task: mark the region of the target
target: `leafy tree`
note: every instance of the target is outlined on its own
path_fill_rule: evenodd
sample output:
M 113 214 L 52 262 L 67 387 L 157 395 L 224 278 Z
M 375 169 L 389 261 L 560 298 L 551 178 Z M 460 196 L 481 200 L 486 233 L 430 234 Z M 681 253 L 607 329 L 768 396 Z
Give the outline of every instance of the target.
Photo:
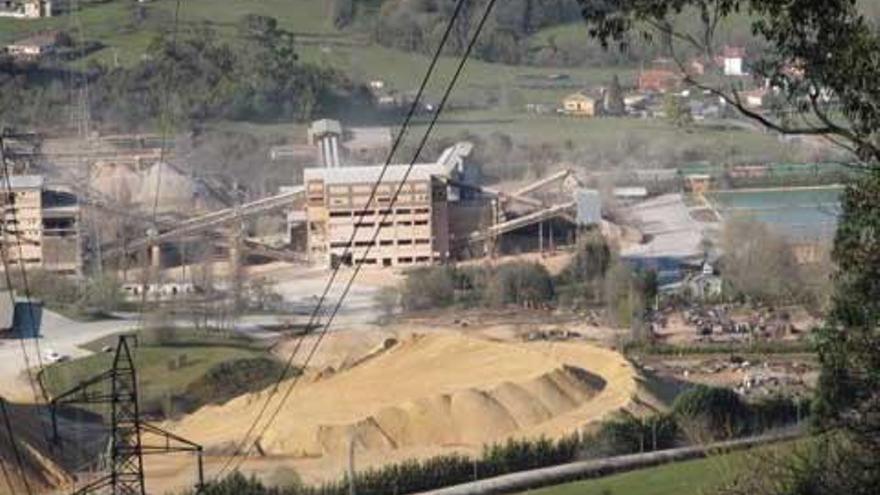
M 618 260 L 608 270 L 605 276 L 604 296 L 610 323 L 620 328 L 631 328 L 635 334 L 641 337 L 641 329 L 648 303 L 643 282 L 636 271 L 625 262 Z
M 606 45 L 623 42 L 635 31 L 662 41 L 668 53 L 683 67 L 682 45 L 690 45 L 690 52 L 709 57 L 718 49 L 714 36 L 723 22 L 748 10 L 748 23 L 757 37 L 772 47 L 752 62 L 753 72 L 783 94 L 798 113 L 793 119 L 746 108 L 735 84 L 704 79 L 685 73 L 684 82 L 721 98 L 744 115 L 781 134 L 823 135 L 851 153 L 853 165 L 867 171 L 865 178 L 849 187 L 844 197 L 833 257 L 837 265 L 836 288 L 826 326 L 818 332 L 817 339 L 821 368 L 815 417 L 819 427 L 836 429 L 837 434 L 823 437 L 805 458 L 794 461 L 779 460 L 777 466 L 788 478 L 780 480 L 778 472 L 755 473 L 754 482 L 739 483 L 729 493 L 794 494 L 870 494 L 880 485 L 880 337 L 877 308 L 879 297 L 877 270 L 880 251 L 877 233 L 880 226 L 880 142 L 877 138 L 880 125 L 880 93 L 875 82 L 880 74 L 880 33 L 859 8 L 867 4 L 853 0 L 735 0 L 712 2 L 697 0 L 598 2 L 579 0 L 592 33 Z M 697 35 L 676 28 L 676 18 L 694 14 L 702 20 L 702 32 Z
M 455 287 L 452 269 L 444 267 L 426 267 L 415 269 L 407 273 L 401 292 L 401 305 L 408 310 L 420 310 L 444 307 L 452 304 L 455 300 Z
M 753 219 L 733 217 L 725 222 L 721 238 L 722 262 L 722 277 L 735 294 L 767 303 L 784 303 L 798 300 L 802 292 L 799 267 L 790 246 L 783 236 L 774 232 L 765 224 Z
M 549 301 L 554 297 L 554 288 L 552 280 L 546 268 L 538 263 L 518 263 L 514 262 L 502 265 L 493 270 L 489 278 L 485 291 L 484 300 L 495 306 L 501 306 L 509 304 L 532 308 Z
M 692 441 L 702 442 L 720 438 L 732 438 L 748 430 L 750 419 L 750 411 L 737 393 L 728 388 L 698 385 L 678 395 L 673 403 L 672 410 L 682 428 Z
M 693 123 L 693 117 L 689 108 L 684 100 L 679 96 L 673 93 L 668 93 L 664 96 L 663 105 L 663 110 L 665 114 L 665 118 L 671 123 L 677 127 L 686 127 Z
M 619 79 L 617 74 L 614 75 L 610 84 L 606 91 L 603 108 L 606 114 L 614 116 L 621 116 L 625 114 L 625 107 L 623 90 L 620 84 Z
M 602 294 L 602 285 L 606 272 L 611 264 L 612 252 L 601 232 L 594 230 L 584 233 L 578 240 L 575 255 L 560 277 L 560 283 L 573 288 L 573 297 L 586 302 L 597 302 L 601 300 Z M 579 301 L 571 301 L 577 305 Z

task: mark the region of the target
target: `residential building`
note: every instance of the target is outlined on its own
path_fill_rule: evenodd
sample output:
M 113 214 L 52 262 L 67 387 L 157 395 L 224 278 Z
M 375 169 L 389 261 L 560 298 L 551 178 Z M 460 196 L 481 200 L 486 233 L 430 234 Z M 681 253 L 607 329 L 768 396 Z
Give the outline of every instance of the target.
M 8 191 L 5 183 L 0 190 L 0 203 L 3 209 L 0 244 L 8 263 L 14 266 L 23 262 L 25 269 L 40 269 L 62 273 L 75 274 L 81 272 L 82 258 L 79 230 L 79 207 L 75 196 L 69 192 L 46 188 L 42 175 L 9 176 Z
M 761 88 L 752 90 L 739 92 L 739 97 L 743 102 L 747 108 L 754 109 L 759 109 L 763 108 L 767 100 L 769 93 L 767 89 Z
M 15 58 L 21 60 L 35 60 L 52 53 L 56 50 L 59 40 L 60 32 L 56 31 L 45 31 L 14 42 L 6 47 L 6 51 Z
M 680 85 L 681 78 L 678 72 L 668 69 L 649 69 L 642 71 L 639 75 L 637 84 L 639 91 L 644 92 L 666 93 L 673 90 Z
M 721 64 L 725 76 L 745 76 L 746 74 L 744 70 L 744 61 L 746 56 L 746 52 L 745 48 L 736 46 L 726 46 L 722 48 L 721 59 Z
M 568 115 L 583 117 L 594 117 L 598 115 L 601 104 L 599 100 L 588 95 L 582 92 L 577 92 L 566 97 L 563 101 L 563 112 Z
M 0 17 L 5 17 L 31 19 L 50 17 L 52 16 L 52 2 L 48 0 L 0 0 Z
M 306 218 L 308 254 L 313 263 L 335 266 L 342 264 L 350 265 L 362 262 L 366 265 L 390 267 L 433 263 L 446 259 L 449 254 L 449 221 L 447 183 L 443 180 L 451 169 L 441 163 L 415 165 L 407 175 L 408 165 L 391 165 L 382 173 L 383 166 L 323 168 L 310 168 L 303 171 L 307 197 Z M 375 197 L 368 203 L 374 186 L 380 178 Z M 391 202 L 399 186 L 400 192 L 392 208 Z

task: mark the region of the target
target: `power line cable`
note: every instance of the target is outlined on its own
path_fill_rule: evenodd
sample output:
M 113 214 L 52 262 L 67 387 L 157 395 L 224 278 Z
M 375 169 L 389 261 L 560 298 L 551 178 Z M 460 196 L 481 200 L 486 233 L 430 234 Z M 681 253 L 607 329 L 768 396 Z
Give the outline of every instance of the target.
M 13 201 L 13 193 L 11 183 L 11 178 L 5 152 L 5 141 L 6 129 L 1 129 L 0 134 L 0 170 L 3 176 L 3 186 L 5 190 L 5 196 L 11 207 L 12 222 L 15 227 L 15 239 L 18 250 L 19 267 L 21 274 L 24 293 L 31 325 L 37 325 L 37 320 L 34 312 L 21 237 L 21 226 L 18 219 L 17 210 Z M 34 394 L 35 404 L 39 404 L 41 395 L 44 402 L 48 401 L 47 393 L 40 380 L 35 379 L 31 370 L 30 361 L 23 338 L 19 340 L 25 362 L 26 369 Z M 2 260 L 4 267 L 4 275 L 8 286 L 13 308 L 16 303 L 14 296 L 6 243 L 4 242 L 2 249 Z M 37 334 L 33 340 L 36 352 L 38 369 L 42 371 L 44 367 L 42 356 L 42 351 L 39 340 L 39 328 L 37 328 Z M 7 212 L 3 211 L 3 233 L 4 241 L 8 231 L 5 216 Z M 39 387 L 40 394 L 36 394 Z
M 163 93 L 162 106 L 160 110 L 161 144 L 159 160 L 156 165 L 156 188 L 151 213 L 153 228 L 158 233 L 158 210 L 162 180 L 162 174 L 168 146 L 168 126 L 170 110 L 170 94 L 174 76 L 174 63 L 170 67 L 171 74 L 167 74 Z M 142 285 L 141 304 L 138 327 L 144 329 L 148 289 L 150 282 L 150 277 L 148 267 L 153 246 L 150 242 L 145 258 L 145 262 L 141 266 L 141 277 L 143 281 Z M 176 51 L 179 28 L 179 20 L 182 1 L 176 0 L 173 21 L 171 45 L 172 51 Z
M 423 78 L 414 100 L 410 107 L 383 166 L 366 202 L 368 206 L 374 201 L 379 187 L 398 150 L 402 144 L 412 120 L 416 113 L 445 46 L 453 30 L 456 21 L 468 0 L 459 0 L 437 48 Z M 306 328 L 306 333 L 300 336 L 279 376 L 257 415 L 243 437 L 234 450 L 236 454 L 245 446 L 268 408 L 272 398 L 277 392 L 280 385 L 286 378 L 291 369 L 295 358 L 306 336 L 315 325 L 325 300 L 333 286 L 343 263 L 339 263 L 334 267 L 328 280 L 309 318 Z M 342 261 L 347 258 L 366 214 L 366 206 L 360 213 L 351 235 L 341 257 Z M 221 467 L 215 478 L 220 476 L 232 463 L 234 456 Z
M 0 410 L 2 410 L 4 426 L 19 470 L 19 475 L 28 495 L 32 495 L 33 493 L 25 472 L 23 460 L 16 441 L 15 436 L 8 413 L 6 400 L 4 398 L 0 398 Z M 12 493 L 16 493 L 14 489 Z
M 461 58 L 458 66 L 446 89 L 442 98 L 425 132 L 409 165 L 392 197 L 379 225 L 387 220 L 411 172 L 418 160 L 433 130 L 449 99 L 457 81 L 461 75 L 466 64 L 495 4 L 497 0 L 490 0 L 473 36 L 465 52 Z M 319 334 L 315 343 L 306 358 L 304 367 L 307 367 L 328 331 L 346 298 L 370 251 L 376 243 L 381 228 L 377 227 L 374 231 L 371 240 L 355 268 L 326 323 Z M 261 430 L 257 438 L 261 438 L 276 419 L 284 404 L 288 399 L 302 374 L 298 374 L 293 380 L 272 415 Z M 240 465 L 244 457 L 242 456 L 235 467 Z
M 6 466 L 6 462 L 0 457 L 0 470 L 2 470 L 2 473 L 10 494 L 15 494 L 15 488 L 10 477 Z

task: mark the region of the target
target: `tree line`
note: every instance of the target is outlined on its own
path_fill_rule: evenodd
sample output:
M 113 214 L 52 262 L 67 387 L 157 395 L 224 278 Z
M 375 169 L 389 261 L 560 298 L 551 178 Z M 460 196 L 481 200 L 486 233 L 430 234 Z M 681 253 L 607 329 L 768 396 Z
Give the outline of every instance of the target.
M 207 25 L 184 27 L 176 38 L 165 33 L 155 37 L 141 60 L 129 67 L 111 67 L 92 61 L 73 80 L 74 88 L 70 87 L 70 70 L 59 61 L 48 60 L 38 63 L 21 63 L 10 58 L 0 60 L 0 120 L 13 124 L 46 127 L 66 124 L 70 114 L 71 93 L 87 87 L 88 104 L 92 121 L 97 124 L 135 129 L 158 126 L 169 130 L 193 128 L 201 122 L 220 119 L 263 122 L 282 121 L 308 121 L 316 116 L 345 112 L 372 111 L 372 99 L 367 89 L 351 81 L 339 71 L 300 61 L 293 33 L 280 28 L 275 18 L 250 14 L 241 18 L 235 27 L 234 44 Z
M 582 232 L 570 262 L 560 274 L 553 275 L 539 262 L 515 261 L 494 266 L 480 265 L 454 265 L 419 267 L 408 272 L 400 287 L 386 290 L 380 296 L 382 304 L 390 314 L 397 303 L 406 311 L 428 310 L 453 306 L 497 308 L 514 306 L 530 309 L 553 307 L 563 307 L 571 309 L 605 308 L 610 324 L 623 328 L 638 326 L 644 319 L 657 294 L 658 282 L 656 271 L 638 269 L 621 259 L 614 248 L 608 245 L 601 233 L 595 230 Z

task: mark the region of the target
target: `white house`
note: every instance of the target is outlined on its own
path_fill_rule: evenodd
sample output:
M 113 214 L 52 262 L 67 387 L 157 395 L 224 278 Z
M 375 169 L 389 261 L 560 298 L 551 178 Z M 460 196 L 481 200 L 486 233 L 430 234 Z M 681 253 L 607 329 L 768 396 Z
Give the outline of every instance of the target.
M 746 75 L 744 68 L 744 61 L 746 54 L 745 48 L 741 47 L 725 46 L 722 52 L 722 61 L 724 73 L 727 76 L 742 76 Z

